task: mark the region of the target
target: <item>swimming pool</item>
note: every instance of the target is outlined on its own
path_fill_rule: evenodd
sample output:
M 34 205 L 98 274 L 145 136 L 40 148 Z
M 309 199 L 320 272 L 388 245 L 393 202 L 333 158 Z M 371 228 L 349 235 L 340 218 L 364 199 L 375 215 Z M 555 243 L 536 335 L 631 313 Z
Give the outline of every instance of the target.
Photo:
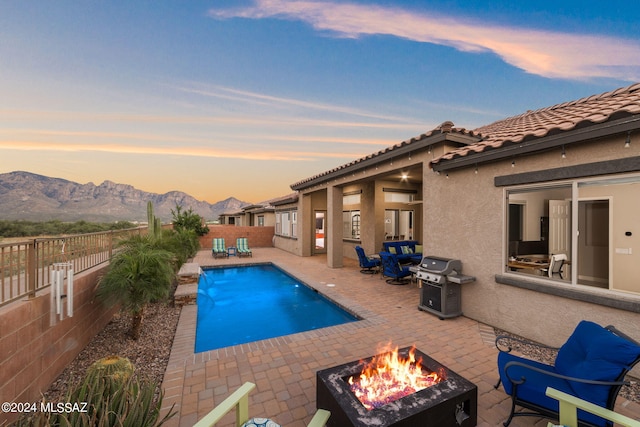
M 205 269 L 199 280 L 197 303 L 198 308 L 196 334 L 195 353 L 200 352 L 346 323 L 355 321 L 359 319 L 270 263 L 258 265 L 228 267 Z

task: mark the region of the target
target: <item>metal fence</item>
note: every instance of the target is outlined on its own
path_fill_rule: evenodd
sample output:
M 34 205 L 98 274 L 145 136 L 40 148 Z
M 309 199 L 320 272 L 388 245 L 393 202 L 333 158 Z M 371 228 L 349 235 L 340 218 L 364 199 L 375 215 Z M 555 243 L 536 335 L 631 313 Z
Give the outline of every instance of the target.
M 92 268 L 109 261 L 118 242 L 133 235 L 146 233 L 147 226 L 130 229 L 48 238 L 38 238 L 14 243 L 0 244 L 0 306 L 27 296 L 34 297 L 37 291 L 50 286 L 50 273 L 55 263 L 71 263 L 75 274 Z

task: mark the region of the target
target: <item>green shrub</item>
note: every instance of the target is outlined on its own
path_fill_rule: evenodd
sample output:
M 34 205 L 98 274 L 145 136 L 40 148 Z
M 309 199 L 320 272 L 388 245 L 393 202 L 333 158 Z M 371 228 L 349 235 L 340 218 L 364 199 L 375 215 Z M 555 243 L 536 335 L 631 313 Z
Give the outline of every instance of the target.
M 160 426 L 176 414 L 171 410 L 161 419 L 160 412 L 164 396 L 162 392 L 156 395 L 157 384 L 140 380 L 133 374 L 133 366 L 127 358 L 111 357 L 97 361 L 89 368 L 83 381 L 69 391 L 64 398 L 64 402 L 78 405 L 78 411 L 38 412 L 22 418 L 13 425 L 17 427 L 29 426 L 92 427 L 147 427 Z
M 166 300 L 169 296 L 171 287 L 175 278 L 175 273 L 173 263 L 176 257 L 172 253 L 159 247 L 160 241 L 148 236 L 134 236 L 120 243 L 118 252 L 112 257 L 108 271 L 98 282 L 97 297 L 108 304 L 120 304 L 124 310 L 132 315 L 132 324 L 130 332 L 132 338 L 138 339 L 146 306 L 149 302 Z

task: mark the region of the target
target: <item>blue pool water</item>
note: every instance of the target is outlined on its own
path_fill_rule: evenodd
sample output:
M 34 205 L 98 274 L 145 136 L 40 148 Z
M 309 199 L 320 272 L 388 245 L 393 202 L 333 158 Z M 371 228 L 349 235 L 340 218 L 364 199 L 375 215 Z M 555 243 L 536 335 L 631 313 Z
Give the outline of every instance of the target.
M 200 352 L 336 325 L 359 320 L 319 294 L 271 264 L 248 266 L 205 269 L 199 280 L 197 303 L 198 307 L 195 352 Z

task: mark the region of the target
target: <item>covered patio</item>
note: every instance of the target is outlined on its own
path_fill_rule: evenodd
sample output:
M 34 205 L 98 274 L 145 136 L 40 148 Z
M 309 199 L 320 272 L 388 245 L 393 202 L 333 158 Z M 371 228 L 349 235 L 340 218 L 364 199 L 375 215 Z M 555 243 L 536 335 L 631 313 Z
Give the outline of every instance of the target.
M 316 410 L 316 371 L 373 355 L 381 344 L 391 343 L 396 347 L 414 346 L 478 386 L 478 427 L 499 426 L 509 415 L 510 401 L 502 389 L 493 389 L 497 376 L 494 328 L 465 317 L 441 320 L 435 316 L 418 311 L 419 291 L 415 284 L 401 287 L 387 285 L 378 275 L 360 274 L 357 259 L 343 258 L 344 268 L 335 269 L 327 266 L 326 256 L 298 257 L 277 248 L 254 248 L 251 263 L 272 262 L 323 294 L 361 317 L 362 321 L 216 350 L 194 354 L 196 315 L 196 305 L 183 307 L 170 358 L 163 382 L 165 411 L 173 405 L 178 414 L 169 422 L 168 426 L 191 426 L 247 380 L 256 383 L 258 388 L 250 394 L 250 411 L 253 416 L 269 416 L 283 425 L 297 427 L 306 425 Z M 230 264 L 246 264 L 247 260 L 234 257 L 213 260 L 209 250 L 199 252 L 194 261 L 203 267 Z M 632 417 L 640 417 L 640 405 L 618 397 L 617 411 Z M 547 426 L 547 420 L 526 417 L 513 420 L 511 426 Z M 229 415 L 218 425 L 228 426 L 233 424 L 233 415 Z M 247 307 L 251 315 L 261 316 L 260 307 Z

